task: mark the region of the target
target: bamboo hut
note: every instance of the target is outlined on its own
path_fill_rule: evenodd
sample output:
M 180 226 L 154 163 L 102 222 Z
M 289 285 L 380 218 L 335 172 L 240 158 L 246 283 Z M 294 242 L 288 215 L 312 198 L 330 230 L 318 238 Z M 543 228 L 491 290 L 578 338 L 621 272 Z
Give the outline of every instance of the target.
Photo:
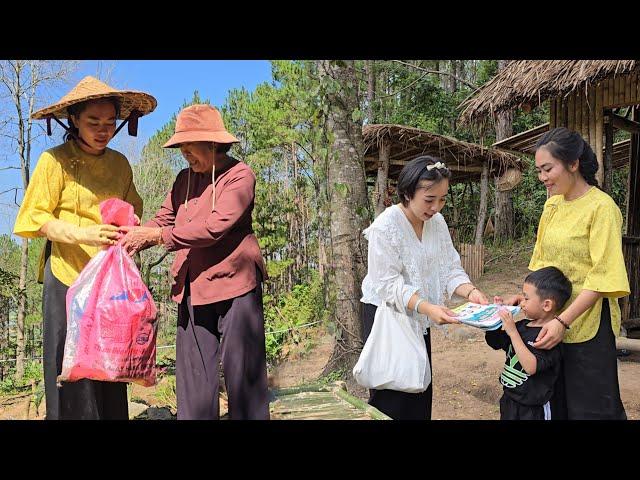
M 411 127 L 388 124 L 375 124 L 363 126 L 363 135 L 365 150 L 364 158 L 367 181 L 370 186 L 374 186 L 374 203 L 377 216 L 389 203 L 389 194 L 397 182 L 399 173 L 408 162 L 421 155 L 429 155 L 442 158 L 452 173 L 451 182 L 481 181 L 481 200 L 475 244 L 457 244 L 465 268 L 474 280 L 482 274 L 484 253 L 482 237 L 485 227 L 489 177 L 498 177 L 498 187 L 507 190 L 513 188 L 520 182 L 525 165 L 519 157 L 511 153 L 463 141 Z
M 535 153 L 535 146 L 544 133 L 550 130 L 550 125 L 548 122 L 529 130 L 505 139 L 494 143 L 492 147 L 519 155 L 523 154 L 533 156 Z M 614 170 L 619 169 L 629 164 L 630 158 L 630 151 L 631 139 L 626 139 L 613 144 L 612 167 Z
M 611 190 L 613 169 L 628 164 L 629 170 L 626 212 L 627 216 L 626 229 L 623 236 L 623 247 L 632 294 L 623 300 L 623 325 L 627 328 L 640 328 L 640 107 L 640 60 L 553 60 L 549 61 L 514 61 L 478 90 L 462 104 L 461 122 L 483 125 L 499 112 L 519 108 L 527 111 L 545 101 L 549 101 L 549 123 L 499 142 L 495 145 L 514 152 L 532 153 L 535 142 L 547 129 L 563 126 L 579 132 L 590 144 L 596 154 L 600 168 L 596 177 L 600 185 L 606 192 Z M 628 140 L 614 143 L 614 135 L 619 130 L 631 133 Z

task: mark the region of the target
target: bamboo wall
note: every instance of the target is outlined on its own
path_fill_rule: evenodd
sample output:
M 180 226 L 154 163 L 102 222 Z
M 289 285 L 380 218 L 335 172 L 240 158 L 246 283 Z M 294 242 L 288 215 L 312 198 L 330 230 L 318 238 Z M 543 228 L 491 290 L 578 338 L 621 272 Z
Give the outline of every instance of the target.
M 462 243 L 456 246 L 460 256 L 462 266 L 472 281 L 475 281 L 482 276 L 484 268 L 484 246 L 471 244 Z
M 637 72 L 605 79 L 587 89 L 581 89 L 566 96 L 552 99 L 550 103 L 550 128 L 563 126 L 580 133 L 589 143 L 596 154 L 600 168 L 598 172 L 598 181 L 602 184 L 604 172 L 603 164 L 604 130 L 603 109 L 608 109 L 640 104 L 640 84 Z
M 550 128 L 561 126 L 577 131 L 588 141 L 596 154 L 600 168 L 596 179 L 603 185 L 604 169 L 604 110 L 640 104 L 640 84 L 637 72 L 605 79 L 585 90 L 581 89 L 564 97 L 550 100 Z M 623 250 L 630 281 L 631 295 L 621 300 L 623 323 L 627 328 L 640 328 L 640 238 L 634 228 L 623 238 Z M 637 180 L 631 184 L 637 186 L 628 191 L 629 198 L 638 201 L 638 190 L 637 185 L 638 165 L 631 167 L 631 176 Z M 632 161 L 639 162 L 638 152 L 630 154 Z M 639 215 L 634 207 L 628 210 L 628 215 Z

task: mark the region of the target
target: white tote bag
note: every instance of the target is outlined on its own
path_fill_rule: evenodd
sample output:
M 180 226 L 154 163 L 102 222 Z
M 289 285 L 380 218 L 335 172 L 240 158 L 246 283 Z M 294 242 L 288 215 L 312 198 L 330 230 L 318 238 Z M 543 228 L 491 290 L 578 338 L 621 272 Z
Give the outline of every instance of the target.
M 384 304 L 377 308 L 372 329 L 358 360 L 353 369 L 353 375 L 358 384 L 369 389 L 386 389 L 411 393 L 417 393 L 425 391 L 431 382 L 431 374 L 428 356 L 420 323 Z

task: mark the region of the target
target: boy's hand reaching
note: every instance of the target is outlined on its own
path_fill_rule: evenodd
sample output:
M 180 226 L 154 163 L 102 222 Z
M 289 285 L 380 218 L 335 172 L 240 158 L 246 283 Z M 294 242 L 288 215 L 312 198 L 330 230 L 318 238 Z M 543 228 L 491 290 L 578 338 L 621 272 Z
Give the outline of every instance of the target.
M 494 296 L 494 303 L 497 304 L 507 305 L 514 306 L 519 305 L 524 299 L 523 295 L 518 294 L 514 295 L 510 295 L 504 298 L 501 296 Z
M 502 330 L 504 331 L 511 337 L 512 334 L 517 332 L 513 316 L 508 310 L 504 309 L 499 309 L 498 313 L 502 320 Z

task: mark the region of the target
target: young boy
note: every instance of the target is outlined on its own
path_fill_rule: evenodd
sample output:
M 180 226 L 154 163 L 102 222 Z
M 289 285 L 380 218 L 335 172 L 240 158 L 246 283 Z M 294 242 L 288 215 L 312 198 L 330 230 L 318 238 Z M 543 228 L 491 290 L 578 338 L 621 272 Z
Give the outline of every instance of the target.
M 526 278 L 523 287 L 524 300 L 519 304 L 527 318 L 515 323 L 511 314 L 505 310 L 499 312 L 503 322 L 501 330 L 486 332 L 485 339 L 493 349 L 502 349 L 506 351 L 506 360 L 500 379 L 504 392 L 500 402 L 500 420 L 549 420 L 553 418 L 549 402 L 552 396 L 555 383 L 559 376 L 561 361 L 559 345 L 549 350 L 536 349 L 532 346 L 542 326 L 554 319 L 571 295 L 572 285 L 565 275 L 556 267 L 545 267 L 529 274 Z

